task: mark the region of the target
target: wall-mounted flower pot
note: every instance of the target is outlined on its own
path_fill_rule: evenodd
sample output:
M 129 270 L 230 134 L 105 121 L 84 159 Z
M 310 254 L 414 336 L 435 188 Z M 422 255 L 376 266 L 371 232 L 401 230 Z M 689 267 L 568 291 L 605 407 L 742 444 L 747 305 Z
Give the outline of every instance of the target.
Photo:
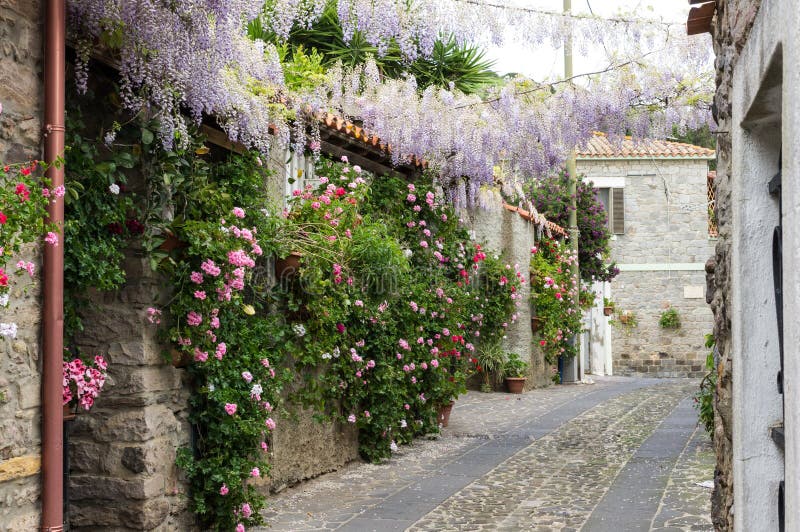
M 183 248 L 187 247 L 187 243 L 180 240 L 178 238 L 174 233 L 170 232 L 166 232 L 164 236 L 164 240 L 158 247 L 158 249 L 169 252 L 179 248 Z
M 542 318 L 538 316 L 536 316 L 531 318 L 531 329 L 533 333 L 536 333 L 543 329 L 544 322 Z
M 170 354 L 171 361 L 171 365 L 176 368 L 187 368 L 191 361 L 191 354 L 183 352 L 176 349 L 171 349 Z
M 515 394 L 519 394 L 523 393 L 524 386 L 527 378 L 523 377 L 506 377 L 505 382 L 509 393 Z
M 298 252 L 293 252 L 284 258 L 276 258 L 275 263 L 275 274 L 278 279 L 293 278 L 298 272 L 300 268 L 300 263 L 302 255 Z
M 623 324 L 629 324 L 632 320 L 630 315 L 624 313 L 619 316 L 619 321 Z
M 66 421 L 70 421 L 74 420 L 77 416 L 77 413 L 71 408 L 69 404 L 65 404 L 67 405 L 63 405 L 63 420 Z
M 609 306 L 605 306 L 607 307 L 604 307 L 603 312 L 605 316 L 609 316 L 613 314 L 614 310 L 614 307 Z
M 439 407 L 438 418 L 438 422 L 441 427 L 447 427 L 454 403 L 452 400 L 449 404 L 442 405 Z

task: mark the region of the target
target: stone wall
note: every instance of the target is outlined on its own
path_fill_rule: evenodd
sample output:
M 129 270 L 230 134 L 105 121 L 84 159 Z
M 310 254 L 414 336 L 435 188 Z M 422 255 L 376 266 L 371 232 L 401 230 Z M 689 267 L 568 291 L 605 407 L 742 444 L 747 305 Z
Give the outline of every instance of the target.
M 530 250 L 536 241 L 536 228 L 530 223 L 521 218 L 518 213 L 499 208 L 497 209 L 476 209 L 470 212 L 464 217 L 469 227 L 473 230 L 478 241 L 486 242 L 488 252 L 501 253 L 512 264 L 518 264 L 522 272 L 529 271 Z M 530 364 L 526 390 L 551 384 L 552 368 L 545 360 L 543 352 L 534 345 L 531 325 L 530 288 L 527 282 L 521 286 L 517 321 L 509 324 L 504 345 L 507 351 L 517 353 Z
M 70 490 L 69 521 L 73 529 L 136 530 L 191 530 L 195 520 L 187 510 L 187 487 L 175 465 L 176 449 L 190 445 L 190 426 L 187 420 L 188 384 L 185 371 L 174 368 L 165 362 L 164 347 L 157 339 L 157 329 L 145 319 L 147 309 L 163 296 L 163 279 L 151 271 L 146 260 L 132 250 L 126 263 L 127 280 L 123 288 L 115 293 L 92 294 L 92 304 L 85 310 L 83 318 L 85 330 L 77 339 L 78 344 L 86 353 L 106 355 L 109 364 L 108 377 L 103 391 L 90 413 L 79 414 L 70 429 Z
M 634 159 L 609 160 L 582 159 L 578 161 L 578 171 L 600 187 L 624 185 L 625 223 L 624 234 L 615 235 L 611 241 L 612 257 L 622 272 L 611 282 L 610 295 L 617 308 L 611 335 L 614 374 L 624 375 L 643 375 L 664 377 L 701 376 L 705 374 L 704 364 L 706 353 L 703 336 L 711 331 L 713 322 L 711 313 L 703 300 L 704 286 L 703 265 L 715 245 L 708 234 L 707 191 L 708 160 L 701 159 L 657 160 Z M 682 325 L 679 330 L 662 329 L 658 324 L 661 313 L 671 306 L 679 312 Z M 635 328 L 618 323 L 620 311 L 633 311 L 639 323 Z
M 704 346 L 704 335 L 711 331 L 712 316 L 703 299 L 685 299 L 683 287 L 703 285 L 704 281 L 704 272 L 648 272 L 626 271 L 619 274 L 612 283 L 611 294 L 617 308 L 632 311 L 636 316 L 637 324 L 631 327 L 620 323 L 617 317 L 612 330 L 613 372 L 618 375 L 643 375 L 659 377 L 701 377 L 705 375 L 705 359 L 708 351 Z M 665 329 L 659 326 L 660 313 L 671 306 L 679 312 L 681 324 L 680 329 Z
M 40 440 L 41 436 L 40 347 L 41 286 L 39 281 L 32 283 L 20 277 L 11 292 L 9 308 L 0 308 L 0 322 L 15 322 L 19 326 L 16 338 L 0 338 L 0 531 L 36 530 L 40 523 Z M 4 107 L 0 119 L 0 161 L 18 162 L 41 157 L 41 133 L 44 90 L 41 83 L 42 55 L 41 5 L 39 0 L 0 0 L 0 103 Z M 36 262 L 39 271 L 42 262 L 37 250 L 30 248 L 23 258 Z
M 716 530 L 733 530 L 733 494 L 732 437 L 733 433 L 732 396 L 731 320 L 728 313 L 731 303 L 731 256 L 732 206 L 731 202 L 732 174 L 731 142 L 732 82 L 734 69 L 760 6 L 761 0 L 719 0 L 717 4 L 717 13 L 713 26 L 713 44 L 716 57 L 716 80 L 717 88 L 715 98 L 716 118 L 719 132 L 717 136 L 717 174 L 714 184 L 719 237 L 715 250 L 706 266 L 708 287 L 706 297 L 711 306 L 714 316 L 714 333 L 716 340 L 715 360 L 717 365 L 718 382 L 715 397 L 715 418 L 714 443 L 717 459 L 714 491 L 712 497 L 712 519 Z

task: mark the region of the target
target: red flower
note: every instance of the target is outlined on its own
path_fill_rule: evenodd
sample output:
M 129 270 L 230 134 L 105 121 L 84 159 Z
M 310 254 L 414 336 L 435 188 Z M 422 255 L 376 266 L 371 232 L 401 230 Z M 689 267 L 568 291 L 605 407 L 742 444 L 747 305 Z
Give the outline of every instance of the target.
M 346 328 L 342 323 L 337 323 L 336 327 L 338 332 L 342 334 L 345 332 Z
M 0 286 L 8 286 L 8 276 L 7 276 L 2 268 L 0 268 Z
M 337 188 L 335 194 L 339 197 L 343 196 L 346 194 L 346 190 L 342 187 L 338 187 L 340 188 Z
M 141 222 L 134 218 L 126 220 L 125 224 L 128 229 L 131 233 L 136 235 L 144 233 L 145 227 Z
M 7 220 L 7 216 L 1 211 L 0 212 L 0 225 L 6 224 Z
M 27 187 L 24 183 L 18 183 L 16 187 L 15 193 L 20 197 L 20 201 L 24 202 L 24 201 L 28 200 L 30 196 L 30 192 Z

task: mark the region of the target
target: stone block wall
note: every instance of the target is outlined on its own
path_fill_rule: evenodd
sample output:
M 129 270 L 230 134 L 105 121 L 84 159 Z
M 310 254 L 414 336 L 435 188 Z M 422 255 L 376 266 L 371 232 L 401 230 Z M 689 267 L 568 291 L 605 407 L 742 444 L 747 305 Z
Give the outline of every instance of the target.
M 40 345 L 41 285 L 38 278 L 34 283 L 19 277 L 11 293 L 9 308 L 0 308 L 0 322 L 18 324 L 17 338 L 0 338 L 0 531 L 36 530 L 40 523 L 40 444 L 41 434 Z M 0 103 L 4 107 L 0 117 L 0 161 L 18 162 L 41 157 L 41 135 L 43 104 L 41 73 L 43 59 L 42 44 L 41 4 L 39 0 L 1 0 L 0 5 Z M 41 260 L 37 249 L 30 247 L 22 258 L 33 261 L 41 270 Z
M 716 530 L 733 530 L 733 449 L 731 329 L 729 311 L 731 300 L 732 205 L 731 201 L 732 181 L 731 135 L 732 119 L 732 83 L 734 70 L 761 4 L 761 0 L 719 0 L 717 4 L 717 12 L 713 25 L 713 44 L 716 57 L 716 88 L 715 100 L 717 128 L 717 173 L 714 183 L 719 238 L 706 266 L 708 287 L 706 297 L 711 306 L 714 317 L 714 333 L 716 341 L 715 360 L 717 367 L 718 381 L 715 396 L 715 415 L 714 444 L 717 459 L 714 491 L 712 497 L 712 520 Z
M 579 160 L 578 171 L 599 186 L 605 186 L 603 179 L 611 178 L 624 182 L 625 221 L 623 234 L 615 235 L 611 243 L 611 258 L 620 266 L 621 274 L 611 282 L 610 296 L 619 311 L 634 311 L 639 326 L 631 328 L 620 325 L 612 328 L 611 339 L 614 374 L 665 377 L 698 377 L 705 374 L 704 362 L 706 355 L 703 336 L 712 331 L 713 319 L 703 298 L 705 285 L 703 269 L 707 257 L 712 253 L 714 242 L 708 235 L 707 184 L 708 161 L 702 159 L 660 160 L 631 158 L 618 160 Z M 658 324 L 661 312 L 670 306 L 678 310 L 683 326 L 677 330 L 661 329 Z
M 516 212 L 511 212 L 504 209 L 483 209 L 477 208 L 466 214 L 463 219 L 474 232 L 478 241 L 485 242 L 489 252 L 502 253 L 511 264 L 518 264 L 521 271 L 529 272 L 530 250 L 535 244 L 538 235 L 535 226 L 521 218 Z M 521 286 L 517 321 L 509 324 L 504 345 L 507 351 L 517 353 L 530 364 L 526 390 L 551 384 L 552 367 L 546 362 L 542 351 L 534 346 L 531 328 L 530 288 L 527 282 Z
M 644 272 L 626 271 L 619 274 L 612 283 L 611 293 L 618 309 L 633 311 L 637 320 L 637 326 L 630 327 L 620 323 L 616 317 L 612 332 L 612 345 L 614 360 L 614 373 L 618 375 L 635 375 L 657 377 L 701 377 L 706 374 L 705 361 L 708 350 L 704 347 L 705 335 L 711 331 L 712 315 L 704 300 L 699 298 L 688 299 L 684 297 L 684 286 L 702 286 L 704 282 L 704 272 Z M 680 315 L 681 327 L 677 329 L 660 328 L 659 321 L 662 312 L 669 307 L 675 308 Z
M 108 378 L 103 391 L 90 413 L 80 413 L 70 428 L 70 493 L 69 520 L 73 529 L 134 530 L 192 530 L 195 518 L 187 511 L 187 487 L 175 463 L 176 450 L 191 443 L 187 401 L 189 388 L 185 371 L 174 368 L 165 362 L 163 345 L 158 342 L 156 328 L 145 319 L 146 309 L 163 296 L 163 279 L 151 272 L 147 262 L 132 250 L 126 264 L 127 282 L 118 293 L 93 294 L 92 303 L 84 313 L 84 331 L 77 340 L 81 348 L 89 354 L 104 354 L 109 362 Z

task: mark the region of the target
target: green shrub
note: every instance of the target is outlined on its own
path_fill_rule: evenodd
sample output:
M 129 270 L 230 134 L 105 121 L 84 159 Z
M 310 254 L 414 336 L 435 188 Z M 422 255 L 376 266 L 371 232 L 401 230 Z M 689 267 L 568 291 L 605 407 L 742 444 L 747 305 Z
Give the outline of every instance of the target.
M 681 327 L 680 317 L 678 313 L 677 309 L 672 307 L 662 312 L 659 320 L 659 324 L 661 328 L 670 329 L 677 329 Z

